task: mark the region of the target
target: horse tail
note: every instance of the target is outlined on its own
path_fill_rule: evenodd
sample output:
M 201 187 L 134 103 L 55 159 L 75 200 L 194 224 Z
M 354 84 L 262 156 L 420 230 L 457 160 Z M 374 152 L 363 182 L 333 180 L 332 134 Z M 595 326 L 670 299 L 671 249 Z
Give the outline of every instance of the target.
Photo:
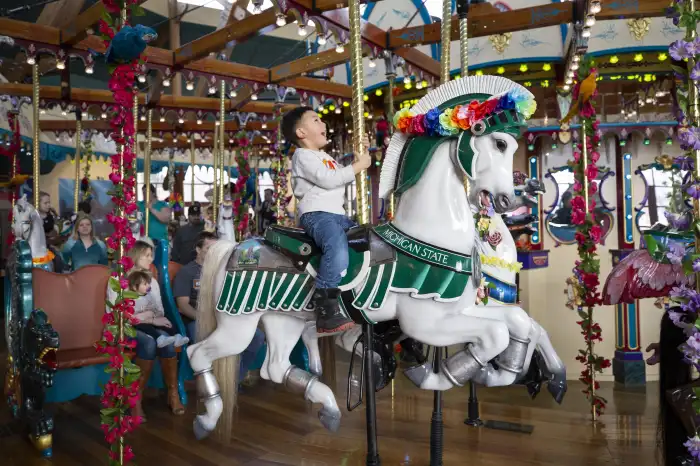
M 198 301 L 196 325 L 196 337 L 198 341 L 202 341 L 211 335 L 217 326 L 215 309 L 217 296 L 216 292 L 217 276 L 225 266 L 225 262 L 235 248 L 234 244 L 225 240 L 219 240 L 211 246 L 205 259 L 200 280 L 200 292 Z M 230 437 L 233 421 L 233 415 L 237 400 L 239 356 L 235 355 L 216 360 L 213 364 L 213 371 L 219 385 L 223 407 L 223 411 L 216 428 L 216 433 L 220 440 L 225 441 Z

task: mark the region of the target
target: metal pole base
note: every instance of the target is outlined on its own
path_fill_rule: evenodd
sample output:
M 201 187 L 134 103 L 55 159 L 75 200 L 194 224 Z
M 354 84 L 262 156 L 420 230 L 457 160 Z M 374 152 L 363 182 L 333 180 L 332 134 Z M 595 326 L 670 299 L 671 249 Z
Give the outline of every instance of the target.
M 476 384 L 470 382 L 470 396 L 468 404 L 468 416 L 463 423 L 472 427 L 483 427 L 496 430 L 500 430 L 527 434 L 531 434 L 534 430 L 534 426 L 527 424 L 513 423 L 502 421 L 496 421 L 488 420 L 483 422 L 480 418 Z
M 443 435 L 444 427 L 442 409 L 442 391 L 434 391 L 434 408 L 431 419 L 430 450 L 430 466 L 443 466 L 443 446 L 444 442 Z M 436 373 L 439 372 L 442 352 L 441 348 L 436 347 L 434 350 L 433 368 Z
M 363 327 L 364 339 L 363 350 L 365 375 L 364 373 L 366 397 L 367 450 L 366 466 L 380 466 L 381 462 L 378 451 L 376 412 L 376 394 L 374 376 L 373 355 L 374 330 L 372 324 L 364 322 Z

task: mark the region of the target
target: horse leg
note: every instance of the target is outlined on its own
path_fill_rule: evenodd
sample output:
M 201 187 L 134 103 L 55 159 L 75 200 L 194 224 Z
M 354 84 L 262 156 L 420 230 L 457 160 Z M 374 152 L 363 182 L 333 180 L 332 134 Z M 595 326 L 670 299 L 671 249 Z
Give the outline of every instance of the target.
M 321 422 L 328 430 L 335 432 L 339 427 L 341 415 L 332 390 L 311 373 L 292 365 L 289 359 L 293 349 L 304 330 L 304 321 L 296 316 L 274 312 L 267 312 L 263 317 L 262 321 L 265 328 L 268 344 L 268 350 L 265 362 L 261 371 L 261 377 L 279 384 L 284 384 L 292 393 L 302 394 L 305 399 L 314 403 L 319 403 L 323 405 L 318 415 Z
M 448 304 L 431 301 L 419 301 L 406 298 L 406 302 L 402 302 L 398 309 L 399 322 L 404 333 L 410 337 L 429 345 L 442 347 L 469 342 L 465 349 L 442 361 L 440 372 L 434 373 L 431 362 L 405 370 L 405 375 L 420 388 L 432 390 L 446 390 L 455 386 L 461 386 L 481 372 L 488 362 L 506 349 L 509 344 L 509 334 L 505 323 L 496 320 L 470 316 L 457 311 Z
M 320 377 L 322 374 L 322 366 L 319 346 L 318 343 L 318 335 L 315 322 L 313 319 L 306 322 L 304 330 L 301 336 L 303 342 L 307 350 L 309 361 L 309 367 L 312 374 Z
M 255 313 L 248 315 L 230 316 L 222 314 L 218 316 L 217 328 L 206 338 L 188 347 L 187 354 L 196 379 L 197 393 L 199 397 L 204 403 L 207 412 L 196 417 L 194 423 L 195 436 L 199 439 L 206 437 L 215 428 L 223 410 L 223 406 L 218 383 L 212 371 L 212 363 L 218 359 L 239 354 L 245 350 L 253 339 L 261 313 Z
M 514 383 L 523 370 L 531 342 L 530 337 L 532 326 L 532 320 L 526 312 L 517 306 L 474 306 L 464 312 L 468 315 L 478 317 L 495 319 L 504 322 L 508 329 L 509 335 L 509 342 L 506 349 L 497 358 L 498 369 L 491 365 L 487 365 L 474 377 L 474 381 L 485 386 L 501 386 L 510 385 Z
M 561 404 L 567 390 L 566 371 L 565 365 L 556 352 L 550 340 L 547 332 L 540 324 L 533 320 L 533 327 L 538 329 L 537 347 L 544 360 L 547 370 L 550 374 L 548 385 L 548 390 L 557 403 Z

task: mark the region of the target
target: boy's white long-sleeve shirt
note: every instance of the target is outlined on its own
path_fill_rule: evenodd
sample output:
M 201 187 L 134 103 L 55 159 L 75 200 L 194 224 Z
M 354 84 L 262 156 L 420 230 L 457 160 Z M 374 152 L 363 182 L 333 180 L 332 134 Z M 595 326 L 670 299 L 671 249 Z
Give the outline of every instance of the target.
M 292 163 L 292 187 L 294 194 L 298 201 L 297 205 L 299 216 L 309 212 L 322 211 L 342 215 L 346 214 L 344 209 L 345 193 L 345 186 L 354 181 L 355 174 L 352 166 L 341 166 L 323 151 L 314 151 L 309 149 L 297 148 L 294 153 Z

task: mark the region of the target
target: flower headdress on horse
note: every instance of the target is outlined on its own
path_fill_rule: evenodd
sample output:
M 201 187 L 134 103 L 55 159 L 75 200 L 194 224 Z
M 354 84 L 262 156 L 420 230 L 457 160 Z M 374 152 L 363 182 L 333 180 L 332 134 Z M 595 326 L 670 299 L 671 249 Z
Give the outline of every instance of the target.
M 386 198 L 393 192 L 400 194 L 417 182 L 438 146 L 449 139 L 457 139 L 458 161 L 462 170 L 469 178 L 473 178 L 476 158 L 472 138 L 496 132 L 504 132 L 518 137 L 527 125 L 526 121 L 533 115 L 536 109 L 535 97 L 526 88 L 506 78 L 498 76 L 472 76 L 448 82 L 431 91 L 410 109 L 404 109 L 395 114 L 394 123 L 397 130 L 390 142 L 382 169 L 379 190 L 379 198 Z

